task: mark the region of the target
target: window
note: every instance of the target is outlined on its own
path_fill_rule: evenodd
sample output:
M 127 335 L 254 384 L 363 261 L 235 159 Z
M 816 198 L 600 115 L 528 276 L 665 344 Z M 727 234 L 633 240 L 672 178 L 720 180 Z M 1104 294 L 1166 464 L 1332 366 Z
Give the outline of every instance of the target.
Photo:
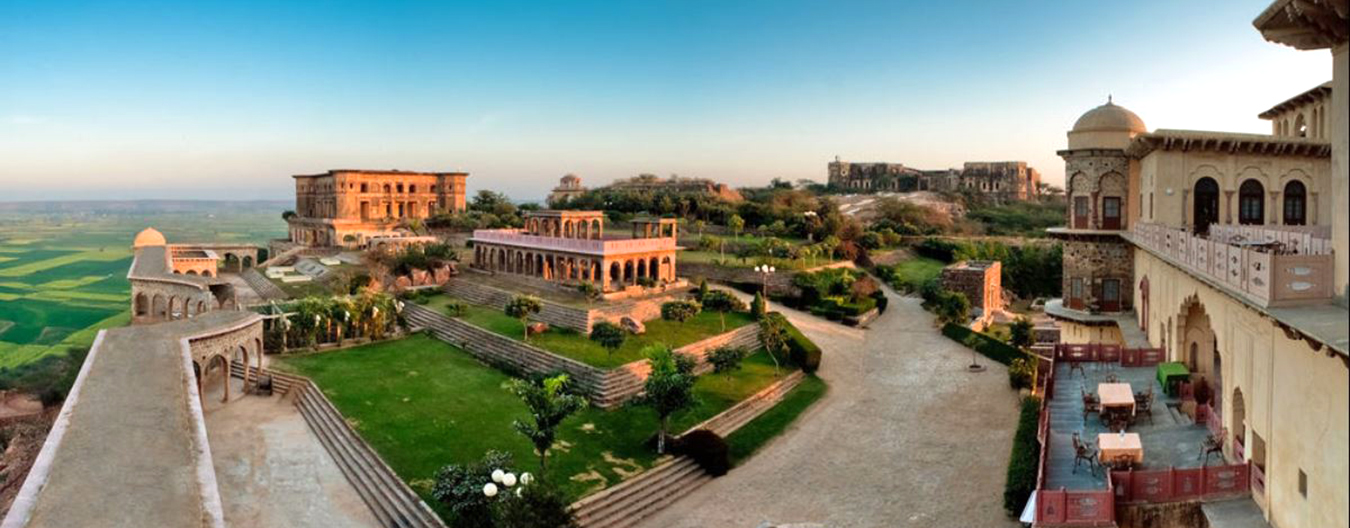
M 1069 307 L 1075 309 L 1082 309 L 1084 298 L 1084 286 L 1082 278 L 1072 278 L 1070 281 L 1070 292 Z
M 1258 180 L 1250 179 L 1243 182 L 1239 190 L 1239 223 L 1245 225 L 1259 225 L 1264 223 L 1264 188 Z
M 1089 198 L 1085 196 L 1075 196 L 1073 200 L 1073 228 L 1078 229 L 1088 229 L 1089 204 Z
M 1102 294 L 1101 309 L 1106 312 L 1116 312 L 1120 310 L 1120 279 L 1104 279 L 1102 283 Z
M 1121 229 L 1121 198 L 1117 197 L 1103 197 L 1103 221 L 1102 225 L 1103 229 Z
M 1301 182 L 1294 180 L 1285 185 L 1283 203 L 1283 219 L 1285 225 L 1306 225 L 1306 188 Z

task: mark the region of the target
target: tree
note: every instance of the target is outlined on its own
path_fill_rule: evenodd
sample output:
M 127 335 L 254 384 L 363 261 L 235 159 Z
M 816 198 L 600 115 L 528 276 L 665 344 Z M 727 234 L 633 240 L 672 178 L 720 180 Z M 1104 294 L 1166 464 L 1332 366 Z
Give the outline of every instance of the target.
M 770 315 L 761 319 L 759 323 L 759 337 L 761 344 L 775 364 L 775 374 L 779 374 L 780 366 L 778 355 L 787 351 L 789 336 L 784 318 Z
M 525 295 L 521 295 L 513 298 L 504 308 L 504 313 L 509 316 L 517 319 L 522 323 L 524 335 L 524 340 L 528 342 L 529 332 L 527 321 L 530 316 L 540 312 L 543 306 L 541 300 L 536 297 Z
M 706 222 L 702 219 L 693 221 L 693 226 L 695 229 L 699 238 L 702 238 L 704 230 L 706 226 Z
M 733 214 L 727 221 L 727 225 L 733 232 L 738 240 L 739 238 L 740 232 L 745 228 L 745 220 L 739 214 Z
M 962 293 L 943 290 L 938 294 L 936 304 L 934 308 L 940 322 L 946 324 L 965 325 L 969 319 L 970 304 L 968 298 Z
M 1033 325 L 1031 321 L 1025 317 L 1018 317 L 1015 321 L 1011 323 L 1009 328 L 1010 332 L 1009 344 L 1022 350 L 1026 350 L 1030 348 L 1033 343 Z
M 696 300 L 703 303 L 710 290 L 708 285 L 706 279 L 702 279 L 699 283 L 696 296 Z
M 750 312 L 755 320 L 762 320 L 767 313 L 767 303 L 761 292 L 756 292 L 755 296 L 750 306 Z
M 285 210 L 281 215 L 283 220 L 287 221 L 298 216 L 294 210 Z
M 721 324 L 721 330 L 725 333 L 725 315 L 727 312 L 742 311 L 746 309 L 745 303 L 730 293 L 724 290 L 716 290 L 705 293 L 702 299 L 703 308 L 718 313 Z
M 833 260 L 836 249 L 839 248 L 842 242 L 840 238 L 834 235 L 829 235 L 823 239 L 821 243 L 822 255 L 828 259 Z
M 606 349 L 607 353 L 610 355 L 624 344 L 627 336 L 626 331 L 618 325 L 605 321 L 603 322 L 595 323 L 589 336 L 591 340 L 596 342 Z
M 639 400 L 640 404 L 653 408 L 658 415 L 659 425 L 657 447 L 659 454 L 665 454 L 665 442 L 668 435 L 669 419 L 674 413 L 693 406 L 697 401 L 693 393 L 693 388 L 696 378 L 693 373 L 694 361 L 681 361 L 669 347 L 654 345 L 643 350 L 649 359 L 651 371 L 644 384 L 644 392 Z
M 713 366 L 713 372 L 719 374 L 726 374 L 726 379 L 730 381 L 730 373 L 740 369 L 744 358 L 748 355 L 748 351 L 741 347 L 722 346 L 709 353 L 706 360 Z
M 563 420 L 587 406 L 587 402 L 582 396 L 570 393 L 567 386 L 569 378 L 565 373 L 536 381 L 513 380 L 510 385 L 510 390 L 524 402 L 531 415 L 533 423 L 515 419 L 513 425 L 516 430 L 532 442 L 540 458 L 540 475 L 545 473 L 548 452 L 556 438 L 557 429 Z
M 701 310 L 701 306 L 697 301 L 689 300 L 675 300 L 661 304 L 661 315 L 663 319 L 682 323 L 696 316 Z

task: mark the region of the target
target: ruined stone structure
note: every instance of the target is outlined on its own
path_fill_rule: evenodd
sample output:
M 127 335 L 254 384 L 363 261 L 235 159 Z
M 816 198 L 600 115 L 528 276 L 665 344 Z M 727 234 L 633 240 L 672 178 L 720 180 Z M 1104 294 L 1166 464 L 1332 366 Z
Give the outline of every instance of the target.
M 424 172 L 353 170 L 331 170 L 325 173 L 294 176 L 296 187 L 296 215 L 288 220 L 291 242 L 306 246 L 364 248 L 370 239 L 406 236 L 411 234 L 405 227 L 410 220 L 424 219 L 445 212 L 458 212 L 466 209 L 466 172 Z
M 552 283 L 567 284 L 590 283 L 605 293 L 618 292 L 630 289 L 641 290 L 643 282 L 652 287 L 676 282 L 676 262 L 678 227 L 676 219 L 656 219 L 634 221 L 632 238 L 607 237 L 604 232 L 603 212 L 598 211 L 539 211 L 526 213 L 524 229 L 475 230 L 473 236 L 475 268 L 495 273 L 507 273 L 526 276 Z
M 573 198 L 585 193 L 588 189 L 582 185 L 581 178 L 570 173 L 565 175 L 561 178 L 558 186 L 554 188 L 547 198 L 547 203 L 553 206 L 559 206 L 566 203 Z
M 744 198 L 740 193 L 729 185 L 702 178 L 685 178 L 673 175 L 667 179 L 663 179 L 651 174 L 643 174 L 632 178 L 616 180 L 604 188 L 610 190 L 678 193 L 693 193 L 702 194 L 730 202 L 741 202 Z
M 1039 172 L 1022 161 L 994 162 L 966 162 L 962 169 L 922 170 L 908 167 L 900 163 L 878 162 L 853 162 L 843 161 L 837 158 L 828 164 L 828 182 L 831 187 L 843 190 L 863 192 L 874 192 L 957 191 L 965 189 L 976 191 L 999 201 L 1032 200 L 1038 196 Z
M 1049 230 L 1064 242 L 1064 298 L 1047 302 L 1046 312 L 1061 323 L 1061 341 L 1165 349 L 1167 360 L 1185 363 L 1194 382 L 1204 381 L 1212 390 L 1210 430 L 1223 435 L 1225 459 L 1250 465 L 1252 499 L 1269 525 L 1292 528 L 1350 525 L 1350 493 L 1344 483 L 1350 464 L 1345 447 L 1350 441 L 1350 341 L 1346 303 L 1350 230 L 1350 173 L 1347 169 L 1350 15 L 1343 0 L 1275 0 L 1253 23 L 1266 39 L 1300 49 L 1330 50 L 1332 81 L 1280 103 L 1259 116 L 1271 121 L 1271 135 L 1182 130 L 1147 130 L 1138 116 L 1110 102 L 1083 114 L 1068 135 L 1068 149 L 1058 152 L 1065 159 L 1069 205 L 1065 227 Z
M 1001 283 L 1001 261 L 962 261 L 945 267 L 941 274 L 941 282 L 944 289 L 964 294 L 970 302 L 973 317 L 985 321 L 994 313 L 1002 310 L 1004 306 Z

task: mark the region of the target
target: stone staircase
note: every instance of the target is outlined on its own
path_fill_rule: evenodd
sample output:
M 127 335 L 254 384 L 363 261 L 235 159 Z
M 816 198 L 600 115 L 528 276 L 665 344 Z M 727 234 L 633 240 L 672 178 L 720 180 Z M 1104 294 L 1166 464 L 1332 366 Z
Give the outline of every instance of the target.
M 713 478 L 688 457 L 679 456 L 659 464 L 641 475 L 594 494 L 574 504 L 573 508 L 580 525 L 586 528 L 623 528 L 637 525 L 640 521 L 658 512 Z
M 740 402 L 734 406 L 711 418 L 690 428 L 685 434 L 700 429 L 708 429 L 722 437 L 726 437 L 780 402 L 786 394 L 799 385 L 806 375 L 800 371 L 796 371 L 781 380 Z
M 264 369 L 262 373 L 272 376 L 275 391 L 282 397 L 291 397 L 297 409 L 351 484 L 384 528 L 445 528 L 445 524 L 378 456 L 348 425 L 342 416 L 312 381 L 302 377 L 290 375 Z M 243 378 L 243 365 L 236 361 L 232 370 L 235 378 Z
M 277 286 L 257 271 L 257 268 L 248 268 L 238 275 L 265 301 L 283 300 L 288 298 L 287 294 Z
M 310 248 L 302 245 L 297 245 L 278 254 L 271 256 L 265 261 L 255 266 L 258 268 L 264 268 L 284 262 L 289 259 L 303 253 Z

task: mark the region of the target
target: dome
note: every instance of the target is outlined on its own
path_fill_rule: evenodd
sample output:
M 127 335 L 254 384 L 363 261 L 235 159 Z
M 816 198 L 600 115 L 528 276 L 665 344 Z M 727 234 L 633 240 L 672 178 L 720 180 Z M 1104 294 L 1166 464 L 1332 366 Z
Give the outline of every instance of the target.
M 163 246 L 167 245 L 166 239 L 160 232 L 153 228 L 147 228 L 137 234 L 133 243 L 133 248 L 138 248 L 150 246 Z
M 1146 124 L 1136 114 L 1123 107 L 1116 105 L 1109 98 L 1107 103 L 1087 111 L 1076 121 L 1072 130 L 1068 132 L 1069 149 L 1099 148 L 1124 149 L 1136 135 L 1147 132 Z
M 562 177 L 561 180 L 562 183 L 570 183 L 579 182 L 580 178 L 574 174 L 569 173 Z
M 1125 131 L 1137 133 L 1142 133 L 1147 131 L 1145 124 L 1135 113 L 1108 100 L 1106 104 L 1094 108 L 1083 114 L 1075 123 L 1073 131 L 1077 132 L 1092 131 Z

